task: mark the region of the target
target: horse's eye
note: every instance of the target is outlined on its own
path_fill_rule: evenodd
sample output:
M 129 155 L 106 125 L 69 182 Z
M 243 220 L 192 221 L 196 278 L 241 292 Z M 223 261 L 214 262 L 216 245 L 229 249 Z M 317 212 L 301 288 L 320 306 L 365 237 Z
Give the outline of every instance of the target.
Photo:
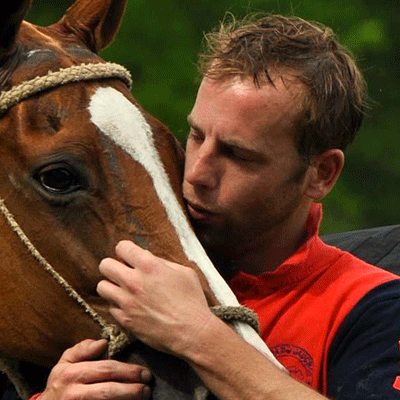
M 56 164 L 47 166 L 39 171 L 37 175 L 37 179 L 44 189 L 53 193 L 69 193 L 76 190 L 80 187 L 78 178 L 74 170 L 69 169 L 68 166 L 61 164 Z

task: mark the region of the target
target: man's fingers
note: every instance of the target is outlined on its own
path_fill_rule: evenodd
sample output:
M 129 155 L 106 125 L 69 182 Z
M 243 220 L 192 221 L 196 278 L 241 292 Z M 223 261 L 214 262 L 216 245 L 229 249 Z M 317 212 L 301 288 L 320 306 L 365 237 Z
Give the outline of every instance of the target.
M 143 367 L 138 365 L 130 364 L 112 360 L 99 360 L 101 361 L 85 362 L 81 362 L 76 369 L 72 368 L 65 374 L 69 374 L 71 378 L 75 379 L 75 375 L 79 378 L 79 382 L 83 384 L 93 384 L 105 382 L 134 383 L 149 383 L 151 380 L 151 375 L 150 371 Z
M 118 258 L 123 262 L 125 266 L 135 269 L 136 268 L 148 273 L 149 267 L 152 272 L 154 267 L 160 267 L 160 263 L 173 269 L 179 270 L 183 268 L 188 268 L 183 266 L 162 258 L 156 256 L 147 250 L 142 248 L 131 241 L 123 240 L 118 243 L 115 250 Z M 124 273 L 123 269 L 120 270 Z
M 104 360 L 90 361 L 101 356 L 107 347 L 107 340 L 103 339 L 95 341 L 96 340 L 87 339 L 66 350 L 60 360 L 59 365 L 64 364 L 76 364 L 76 366 L 70 365 L 68 371 L 64 368 L 65 374 L 74 375 L 79 375 L 79 383 L 94 383 L 110 381 L 132 383 L 149 383 L 151 379 L 151 374 L 149 370 L 139 365 L 125 363 L 114 360 Z
M 131 241 L 123 240 L 118 243 L 115 249 L 116 255 L 119 259 L 124 261 L 128 267 L 133 268 L 133 269 L 137 268 L 145 272 L 149 266 L 153 266 L 154 260 L 161 260 L 150 252 L 142 248 Z
M 77 344 L 73 347 L 65 351 L 60 360 L 54 367 L 49 376 L 46 387 L 40 398 L 44 400 L 57 400 L 61 399 L 82 400 L 138 400 L 150 398 L 150 389 L 147 385 L 152 379 L 151 372 L 142 366 L 124 363 L 119 361 L 106 359 L 98 359 L 107 348 L 107 343 L 106 339 L 96 340 L 87 339 Z
M 99 267 L 99 272 L 103 275 L 109 280 L 117 285 L 121 285 L 126 277 L 131 271 L 132 273 L 132 268 L 121 262 L 111 258 L 105 258 L 100 262 Z
M 130 261 L 134 261 L 135 258 L 139 256 L 139 257 L 143 255 L 143 254 L 147 252 L 139 246 L 134 243 L 134 242 L 126 240 L 121 240 L 117 245 L 115 249 L 117 257 L 118 257 L 123 260 L 130 262 Z
M 121 302 L 124 295 L 124 293 L 120 286 L 111 282 L 107 280 L 103 280 L 98 283 L 98 284 L 96 289 L 98 294 L 112 305 L 117 305 Z
M 114 382 L 106 382 L 102 383 L 98 383 L 87 386 L 78 386 L 72 390 L 69 397 L 74 399 L 75 398 L 82 400 L 91 400 L 95 399 L 108 400 L 145 400 L 150 399 L 151 393 L 151 389 L 147 386 L 143 384 L 130 384 Z
M 108 342 L 104 339 L 97 340 L 87 339 L 66 350 L 60 359 L 60 362 L 70 363 L 74 363 L 96 359 L 98 358 L 106 351 Z

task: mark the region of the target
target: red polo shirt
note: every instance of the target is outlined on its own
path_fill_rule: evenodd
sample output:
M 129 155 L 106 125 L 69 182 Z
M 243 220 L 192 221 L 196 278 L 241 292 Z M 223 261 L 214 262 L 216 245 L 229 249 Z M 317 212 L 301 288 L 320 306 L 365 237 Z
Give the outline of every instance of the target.
M 400 382 L 397 386 L 400 363 L 399 341 L 400 331 L 400 284 L 399 277 L 362 261 L 348 253 L 327 245 L 317 236 L 322 213 L 322 207 L 314 203 L 307 223 L 308 240 L 275 271 L 256 276 L 240 272 L 230 281 L 230 285 L 241 303 L 257 312 L 260 318 L 261 329 L 260 334 L 278 360 L 300 381 L 309 385 L 323 394 L 332 396 L 336 399 L 364 400 L 369 399 L 400 399 Z M 385 379 L 373 379 L 361 386 L 360 380 L 366 379 L 366 374 L 386 375 Z M 382 385 L 386 385 L 385 397 L 378 397 L 382 391 Z M 397 320 L 393 327 L 393 313 L 397 314 Z M 377 360 L 377 355 L 382 356 L 386 360 Z M 371 363 L 376 366 L 366 371 Z

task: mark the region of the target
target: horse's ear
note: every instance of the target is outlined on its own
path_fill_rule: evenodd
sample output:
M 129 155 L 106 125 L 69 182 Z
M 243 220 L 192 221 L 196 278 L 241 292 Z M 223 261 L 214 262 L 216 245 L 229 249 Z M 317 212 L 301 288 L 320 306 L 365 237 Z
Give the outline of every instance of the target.
M 3 10 L 0 14 L 0 63 L 3 63 L 6 58 L 13 52 L 16 41 L 16 37 L 22 22 L 31 4 L 31 0 L 14 0 L 3 5 Z
M 64 25 L 68 30 L 72 31 L 93 51 L 97 53 L 112 42 L 118 30 L 125 8 L 127 0 L 77 0 L 68 10 L 59 23 Z

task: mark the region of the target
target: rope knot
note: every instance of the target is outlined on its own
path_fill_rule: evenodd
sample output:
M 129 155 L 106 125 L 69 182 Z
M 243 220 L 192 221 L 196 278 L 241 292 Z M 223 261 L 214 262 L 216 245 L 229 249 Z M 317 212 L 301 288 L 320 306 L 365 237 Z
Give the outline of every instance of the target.
M 235 321 L 240 321 L 246 323 L 259 333 L 260 327 L 258 315 L 252 310 L 246 307 L 242 306 L 214 306 L 210 309 L 216 316 L 223 320 L 228 322 Z
M 107 353 L 107 358 L 112 358 L 122 350 L 134 340 L 133 337 L 125 332 L 115 325 L 110 324 L 103 327 L 102 334 L 102 338 L 106 339 L 109 341 Z

